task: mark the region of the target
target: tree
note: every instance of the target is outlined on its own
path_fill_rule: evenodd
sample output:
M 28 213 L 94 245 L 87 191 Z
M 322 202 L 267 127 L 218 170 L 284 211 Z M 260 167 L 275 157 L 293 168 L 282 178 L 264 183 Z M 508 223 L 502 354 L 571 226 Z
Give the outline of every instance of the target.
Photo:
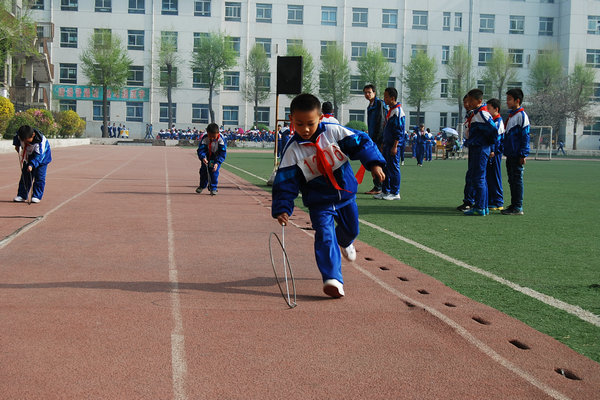
M 339 106 L 348 102 L 350 95 L 350 69 L 348 59 L 344 56 L 343 49 L 339 44 L 331 44 L 327 46 L 321 58 L 320 77 L 320 93 L 325 101 L 332 101 L 334 108 L 334 112 L 339 112 Z
M 360 57 L 357 64 L 358 70 L 360 72 L 362 81 L 368 84 L 373 84 L 380 93 L 387 87 L 387 83 L 392 73 L 392 67 L 389 62 L 384 56 L 380 49 L 376 47 L 368 48 L 365 55 Z
M 236 60 L 238 56 L 229 37 L 219 33 L 213 33 L 204 38 L 195 46 L 192 58 L 192 68 L 196 70 L 201 76 L 209 91 L 209 109 L 211 122 L 215 122 L 215 114 L 213 108 L 213 95 L 217 87 L 222 83 L 224 70 L 229 69 L 238 64 Z
M 110 30 L 97 30 L 90 38 L 87 46 L 83 51 L 80 57 L 82 64 L 82 70 L 85 76 L 87 76 L 90 85 L 102 87 L 103 103 L 103 137 L 108 137 L 108 90 L 118 91 L 125 85 L 129 72 L 132 61 L 127 55 L 127 51 L 122 45 L 121 41 L 116 35 L 112 35 Z
M 577 150 L 577 127 L 579 122 L 586 119 L 591 103 L 591 97 L 593 93 L 593 86 L 595 78 L 595 72 L 592 68 L 578 62 L 574 67 L 573 71 L 569 76 L 568 82 L 569 102 L 569 116 L 573 118 L 574 122 L 573 131 L 573 150 Z
M 467 47 L 463 44 L 461 44 L 455 48 L 446 67 L 446 72 L 451 84 L 449 90 L 451 97 L 450 101 L 456 102 L 458 109 L 458 120 L 462 122 L 463 100 L 462 102 L 463 97 L 470 89 L 472 85 L 471 80 L 473 70 L 472 63 L 472 57 L 469 53 Z
M 287 51 L 287 56 L 302 56 L 302 91 L 306 93 L 314 93 L 315 91 L 314 73 L 315 67 L 313 58 L 308 49 L 301 44 L 289 45 Z M 289 97 L 293 97 L 296 95 L 292 95 Z
M 537 55 L 532 63 L 528 83 L 534 93 L 549 90 L 558 86 L 564 81 L 564 75 L 562 65 L 561 66 L 560 54 L 557 50 L 551 49 L 553 50 L 546 50 Z
M 497 98 L 502 104 L 502 96 L 507 82 L 514 81 L 516 76 L 516 70 L 513 63 L 513 60 L 510 55 L 505 52 L 502 48 L 497 47 L 493 49 L 492 57 L 485 68 L 482 78 L 484 82 L 488 83 L 496 90 L 498 95 Z
M 435 77 L 437 69 L 435 59 L 428 56 L 426 52 L 418 51 L 412 58 L 409 64 L 405 66 L 405 73 L 404 82 L 407 87 L 407 103 L 417 108 L 417 121 L 421 122 L 420 113 L 422 105 L 432 100 L 433 96 L 433 89 L 436 84 Z
M 160 87 L 164 88 L 164 92 L 167 98 L 168 116 L 168 125 L 169 129 L 173 125 L 172 94 L 173 89 L 180 85 L 180 81 L 178 80 L 177 65 L 183 64 L 177 52 L 177 39 L 176 32 L 162 32 L 161 41 L 160 39 L 157 65 L 159 68 L 158 75 Z
M 244 93 L 245 100 L 254 103 L 254 125 L 258 124 L 258 105 L 268 99 L 270 92 L 270 70 L 268 58 L 263 46 L 255 44 L 248 56 L 246 63 L 246 81 Z
M 7 70 L 10 66 L 9 57 L 13 55 L 25 56 L 20 58 L 21 62 L 25 63 L 26 57 L 38 54 L 36 47 L 36 29 L 35 24 L 26 13 L 16 16 L 12 14 L 12 6 L 13 2 L 8 0 L 0 0 L 0 62 L 2 66 L 0 68 L 0 85 L 4 83 L 8 77 Z

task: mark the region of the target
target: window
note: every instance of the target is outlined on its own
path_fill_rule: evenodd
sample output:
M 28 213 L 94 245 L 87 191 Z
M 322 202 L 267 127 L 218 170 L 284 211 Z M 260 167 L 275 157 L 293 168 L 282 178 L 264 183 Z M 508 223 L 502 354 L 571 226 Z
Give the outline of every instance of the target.
M 160 68 L 159 77 L 159 86 L 163 87 L 167 87 L 168 85 L 169 80 L 168 71 L 167 67 L 162 67 Z M 178 82 L 177 75 L 177 67 L 172 67 L 171 74 L 171 79 L 172 87 L 176 87 Z
M 235 91 L 239 91 L 240 87 L 240 72 L 236 71 L 226 71 L 224 72 L 223 81 L 223 90 Z
M 45 37 L 45 33 L 44 26 L 39 25 L 37 26 L 36 27 L 36 34 L 37 38 L 43 38 Z
M 455 13 L 454 26 L 454 30 L 457 31 L 462 31 L 462 13 L 457 13 L 459 12 Z
M 396 61 L 397 48 L 397 44 L 395 43 L 382 43 L 381 45 L 381 49 L 382 53 L 386 59 L 390 62 L 395 63 Z
M 540 3 L 554 3 L 554 0 L 540 0 Z
M 44 10 L 44 0 L 32 0 L 30 4 L 30 8 L 33 10 Z
M 192 68 L 192 87 L 195 88 L 208 88 L 209 86 L 209 75 L 205 73 L 201 73 L 200 69 L 196 68 Z
M 321 46 L 321 51 L 320 55 L 322 56 L 324 55 L 326 50 L 327 50 L 327 47 L 336 45 L 336 42 L 334 41 L 322 41 L 320 42 Z
M 264 73 L 257 76 L 257 84 L 259 89 L 268 90 L 270 90 L 270 73 Z
M 288 54 L 291 47 L 298 46 L 303 46 L 303 40 L 301 39 L 287 39 L 286 44 L 287 44 Z
M 256 5 L 256 22 L 272 23 L 272 4 L 258 3 Z
M 145 0 L 129 0 L 128 13 L 135 14 L 144 14 L 145 12 Z
M 66 111 L 70 110 L 76 112 L 76 100 L 59 100 L 59 111 Z
M 303 24 L 303 6 L 301 5 L 288 5 L 288 14 L 287 23 L 290 24 Z
M 241 2 L 225 2 L 225 21 L 241 21 Z
M 448 46 L 442 46 L 441 61 L 442 64 L 448 64 L 450 56 L 450 47 Z
M 233 49 L 238 57 L 240 56 L 240 45 L 241 41 L 240 37 L 229 37 L 229 41 L 231 44 Z
M 413 18 L 412 29 L 428 30 L 428 11 L 415 11 L 414 9 L 413 14 Z
M 237 126 L 239 123 L 238 124 L 239 118 L 239 107 L 237 106 L 223 106 L 223 122 L 222 120 L 223 125 Z
M 583 135 L 596 135 L 594 136 L 600 135 L 600 118 L 596 117 L 595 117 L 591 125 L 585 125 L 583 131 Z
M 61 0 L 61 10 L 64 11 L 78 11 L 78 0 Z
M 129 72 L 127 80 L 127 85 L 134 86 L 143 86 L 144 80 L 144 66 L 130 66 L 129 68 Z
M 448 98 L 449 83 L 448 79 L 441 79 L 440 84 L 440 97 L 443 98 Z
M 427 45 L 411 45 L 411 57 L 414 57 L 418 52 L 422 52 L 426 53 L 427 51 Z
M 512 34 L 524 34 L 524 29 L 525 17 L 523 16 L 517 16 L 511 15 L 510 17 L 509 28 L 509 33 Z
M 440 127 L 440 131 L 444 128 L 449 126 L 447 125 L 448 119 L 448 113 L 440 113 L 440 124 L 439 122 Z
M 207 104 L 192 104 L 192 123 L 197 123 L 208 124 L 209 122 L 209 105 Z
M 352 26 L 357 27 L 367 27 L 368 25 L 368 9 L 366 8 L 352 8 Z
M 412 111 L 410 112 L 409 113 L 409 126 L 416 126 L 420 124 L 420 123 L 424 123 L 425 116 L 425 112 L 421 111 L 418 119 L 417 117 L 417 113 L 416 111 Z
M 593 85 L 593 92 L 591 97 L 591 101 L 596 102 L 600 102 L 600 83 L 595 82 Z
M 455 112 L 451 113 L 451 127 L 455 127 L 454 128 L 458 127 L 459 122 L 458 117 L 459 119 L 458 113 L 453 113 Z
M 383 9 L 382 16 L 382 27 L 385 28 L 391 28 L 396 29 L 398 24 L 398 10 L 396 9 Z
M 495 27 L 495 15 L 491 14 L 481 14 L 480 17 L 480 27 L 479 32 L 486 33 L 494 33 Z
M 512 66 L 517 67 L 523 67 L 523 49 L 508 49 L 508 54 L 511 60 L 511 62 Z
M 351 60 L 357 60 L 361 57 L 365 55 L 367 50 L 367 42 L 351 42 Z
M 350 78 L 350 93 L 353 94 L 363 94 L 363 89 L 365 84 L 360 75 L 351 75 Z
M 95 12 L 112 12 L 112 0 L 95 0 Z
M 65 27 L 60 27 L 60 47 L 73 48 L 77 48 L 78 42 L 78 32 L 77 28 Z
M 60 63 L 59 68 L 60 68 L 59 77 L 60 75 L 59 81 L 60 83 L 77 84 L 77 64 Z
M 199 32 L 194 32 L 193 37 L 193 52 L 197 52 L 203 40 L 209 37 L 209 33 Z
M 322 6 L 321 9 L 321 25 L 327 25 L 336 26 L 337 24 L 337 7 L 330 7 Z
M 363 110 L 349 110 L 349 121 L 358 121 L 365 122 L 365 111 Z
M 258 120 L 254 121 L 258 124 L 262 124 L 269 125 L 270 121 L 270 108 L 268 107 L 257 107 L 256 112 L 256 119 Z
M 112 34 L 110 29 L 99 28 L 95 28 L 94 30 L 95 40 L 94 45 L 98 48 L 102 48 L 107 46 L 109 44 L 104 42 L 106 40 L 110 40 L 111 38 L 111 34 Z
M 93 120 L 96 121 L 103 121 L 103 101 L 93 101 Z M 110 102 L 107 102 L 107 115 L 109 122 L 110 120 Z
M 479 50 L 479 54 L 478 63 L 479 66 L 487 66 L 492 57 L 493 52 L 493 48 L 485 48 L 481 47 L 477 50 Z
M 291 110 L 290 107 L 285 107 L 284 110 L 284 119 L 287 121 L 291 120 L 290 119 Z
M 490 82 L 482 80 L 477 80 L 477 88 L 481 90 L 486 98 L 489 98 L 492 92 L 492 88 Z
M 265 51 L 266 55 L 270 58 L 271 56 L 271 39 L 269 38 L 256 38 L 256 44 L 262 46 Z
M 173 46 L 176 52 L 177 50 L 178 32 L 174 31 L 161 31 L 161 45 L 164 46 Z
M 209 0 L 195 0 L 194 7 L 194 15 L 197 16 L 210 17 L 211 15 L 211 1 Z
M 512 82 L 507 82 L 507 90 L 514 89 L 521 89 L 521 91 L 523 87 L 522 82 L 518 82 L 510 81 Z
M 139 122 L 143 122 L 143 102 L 126 102 L 126 121 Z
M 539 20 L 539 35 L 542 36 L 553 36 L 553 18 L 551 17 L 540 17 Z
M 586 65 L 596 68 L 600 68 L 600 50 L 596 49 L 587 49 L 586 52 Z
M 388 80 L 387 85 L 385 86 L 390 87 L 396 87 L 396 78 L 394 77 L 389 77 Z
M 162 0 L 162 5 L 161 14 L 164 15 L 178 15 L 178 0 Z
M 443 12 L 443 22 L 442 27 L 443 31 L 450 31 L 451 19 L 451 13 L 449 12 Z
M 142 30 L 128 30 L 128 50 L 144 50 L 144 31 Z
M 159 103 L 159 122 L 169 122 L 168 113 L 168 103 Z M 172 123 L 176 123 L 176 103 L 171 103 L 172 121 Z
M 588 16 L 588 29 L 587 33 L 590 34 L 600 35 L 600 16 Z

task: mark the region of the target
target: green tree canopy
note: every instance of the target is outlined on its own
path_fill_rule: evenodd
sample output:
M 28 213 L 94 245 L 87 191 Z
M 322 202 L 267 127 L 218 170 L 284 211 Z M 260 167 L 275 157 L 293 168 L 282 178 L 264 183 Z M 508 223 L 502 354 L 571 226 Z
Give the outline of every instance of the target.
M 450 83 L 449 91 L 451 96 L 449 100 L 453 102 L 457 105 L 458 111 L 459 121 L 462 121 L 463 101 L 462 102 L 463 97 L 472 87 L 472 78 L 473 74 L 472 57 L 469 53 L 465 44 L 461 44 L 454 48 L 452 54 L 446 67 L 446 73 Z
M 268 58 L 263 46 L 259 44 L 255 44 L 248 56 L 246 63 L 246 80 L 244 94 L 245 100 L 254 104 L 254 125 L 258 125 L 258 105 L 268 99 L 270 92 L 270 68 Z
M 547 90 L 551 90 L 562 83 L 565 77 L 561 63 L 559 51 L 554 49 L 548 49 L 537 55 L 531 65 L 528 83 L 532 90 L 532 92 L 538 92 Z
M 569 76 L 568 82 L 569 94 L 569 108 L 568 112 L 574 123 L 573 134 L 573 149 L 577 150 L 577 127 L 579 122 L 586 121 L 592 104 L 591 99 L 593 92 L 593 86 L 595 79 L 595 70 L 581 63 L 577 63 L 574 67 L 573 71 Z
M 405 73 L 404 82 L 407 88 L 407 94 L 406 99 L 408 104 L 417 108 L 417 121 L 421 122 L 420 112 L 422 105 L 432 100 L 433 96 L 433 90 L 436 84 L 435 77 L 437 69 L 435 59 L 428 56 L 426 52 L 418 51 L 412 58 L 409 64 L 405 66 Z
M 507 82 L 514 81 L 517 74 L 511 57 L 504 49 L 497 47 L 493 49 L 492 57 L 485 67 L 482 77 L 483 81 L 491 85 L 492 88 L 496 91 L 498 100 L 502 103 L 502 97 L 505 91 Z
M 325 51 L 321 58 L 320 77 L 320 93 L 325 101 L 332 101 L 334 108 L 334 112 L 339 113 L 339 106 L 348 102 L 350 97 L 350 69 L 347 57 L 344 55 L 342 46 L 335 44 L 331 44 L 327 46 Z
M 366 52 L 365 55 L 361 56 L 358 60 L 357 66 L 361 76 L 362 81 L 366 84 L 371 84 L 375 85 L 377 91 L 382 97 L 384 89 L 387 87 L 387 83 L 392 73 L 392 67 L 389 61 L 384 56 L 380 48 L 374 47 L 369 47 Z
M 172 91 L 181 84 L 179 77 L 177 66 L 182 64 L 181 59 L 177 51 L 177 32 L 161 32 L 161 38 L 158 45 L 159 49 L 157 63 L 158 69 L 158 76 L 159 84 L 167 98 L 168 116 L 168 126 L 171 127 L 173 123 Z
M 306 93 L 315 93 L 315 84 L 314 75 L 315 67 L 314 60 L 308 49 L 301 44 L 294 44 L 287 47 L 287 56 L 302 56 L 302 91 Z M 291 95 L 288 97 L 293 97 L 296 95 Z

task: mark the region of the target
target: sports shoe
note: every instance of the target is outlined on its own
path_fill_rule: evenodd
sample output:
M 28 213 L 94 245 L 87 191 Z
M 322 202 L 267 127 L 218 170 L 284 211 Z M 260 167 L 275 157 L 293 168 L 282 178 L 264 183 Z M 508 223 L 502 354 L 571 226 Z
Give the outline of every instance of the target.
M 39 203 L 41 200 L 39 198 L 33 197 L 31 199 L 32 204 L 33 203 Z
M 504 210 L 504 207 L 502 206 L 493 206 L 488 209 L 491 211 L 500 211 Z
M 417 164 L 418 167 L 422 167 L 422 164 Z
M 381 193 L 381 189 L 376 188 L 378 187 L 373 187 L 372 189 L 364 193 L 366 194 L 373 195 Z
M 501 214 L 506 215 L 523 215 L 523 209 L 518 207 L 509 207 L 508 209 L 504 210 L 501 211 Z
M 401 166 L 404 166 L 405 164 L 405 163 L 403 160 L 401 163 Z
M 485 216 L 486 214 L 485 209 L 471 208 L 463 213 L 465 214 L 463 215 L 470 216 Z
M 210 195 L 213 196 L 217 195 L 217 190 L 210 190 Z
M 13 202 L 23 202 L 26 200 L 20 196 L 16 196 L 13 200 Z
M 356 250 L 353 244 L 348 245 L 350 246 L 344 248 L 340 246 L 342 256 L 347 260 L 351 262 L 356 260 Z
M 486 207 L 484 211 L 485 211 L 485 215 L 489 215 L 490 213 L 490 209 Z
M 400 200 L 401 198 L 402 197 L 398 194 L 393 195 L 395 194 L 388 193 L 390 194 L 386 194 L 383 198 L 385 200 Z
M 471 209 L 472 207 L 472 205 L 468 203 L 464 202 L 463 203 L 463 204 L 455 208 L 459 211 L 463 212 Z
M 200 186 L 198 186 L 195 191 L 199 194 L 203 192 L 204 188 L 203 188 Z
M 374 195 L 373 198 L 376 199 L 383 199 L 385 195 L 388 195 L 385 193 L 381 192 L 379 193 Z
M 345 294 L 343 288 L 343 284 L 337 280 L 335 279 L 329 279 L 324 282 L 323 289 L 324 293 L 333 298 L 340 298 L 344 296 Z

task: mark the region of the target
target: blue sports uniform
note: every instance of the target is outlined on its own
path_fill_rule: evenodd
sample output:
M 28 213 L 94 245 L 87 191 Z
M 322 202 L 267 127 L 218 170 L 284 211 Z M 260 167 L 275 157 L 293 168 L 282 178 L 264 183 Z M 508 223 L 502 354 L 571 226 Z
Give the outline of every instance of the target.
M 416 135 L 416 138 L 414 142 L 416 142 L 416 156 L 418 165 L 422 165 L 425 154 L 425 144 L 427 140 L 425 131 L 421 132 L 422 131 L 418 131 Z
M 404 136 L 404 140 L 401 145 L 399 141 L 398 150 L 400 157 L 400 161 L 403 162 L 404 162 L 405 158 L 405 149 L 406 145 L 409 141 L 410 136 L 405 129 Z
M 385 166 L 385 161 L 374 143 L 366 133 L 349 129 L 336 124 L 320 123 L 314 135 L 317 143 L 303 139 L 297 134 L 293 135 L 285 149 L 273 184 L 272 197 L 272 216 L 275 218 L 284 212 L 291 216 L 293 212 L 295 199 L 301 191 L 304 205 L 308 208 L 315 235 L 314 249 L 316 261 L 324 281 L 330 279 L 335 279 L 343 283 L 341 268 L 341 254 L 338 246 L 348 247 L 359 234 L 358 213 L 355 197 L 358 185 L 348 159 L 360 160 L 368 171 L 375 165 Z M 328 172 L 318 160 L 316 145 L 321 148 L 330 167 Z M 334 179 L 334 183 L 326 176 L 329 172 Z
M 433 144 L 435 141 L 433 136 L 431 133 L 427 132 L 425 135 L 425 157 L 424 157 L 426 161 L 432 161 L 432 152 Z
M 385 159 L 386 166 L 385 171 L 385 179 L 382 183 L 382 192 L 385 194 L 389 193 L 395 195 L 399 194 L 401 181 L 400 164 L 400 151 L 397 149 L 405 144 L 405 115 L 400 103 L 398 103 L 389 109 L 386 115 L 386 122 L 384 127 L 382 153 Z M 396 154 L 392 156 L 391 151 L 395 141 L 398 141 Z
M 498 208 L 503 206 L 503 194 L 502 177 L 501 164 L 503 153 L 504 125 L 502 118 L 499 114 L 492 118 L 498 130 L 498 134 L 496 142 L 491 146 L 491 150 L 494 154 L 494 157 L 490 157 L 489 161 L 487 165 L 486 178 L 488 189 L 488 207 L 493 208 Z
M 520 159 L 529 155 L 530 148 L 529 144 L 530 140 L 530 125 L 528 117 L 522 107 L 518 109 L 510 112 L 506 125 L 504 140 L 504 154 L 506 157 L 506 163 L 509 185 L 511 192 L 511 206 L 522 209 L 523 203 L 523 190 L 524 192 L 523 178 L 524 166 L 520 164 Z
M 208 180 L 209 176 L 211 185 L 208 189 L 211 191 L 217 191 L 218 180 L 221 164 L 225 161 L 226 155 L 226 142 L 222 135 L 218 134 L 217 138 L 212 140 L 209 137 L 207 132 L 200 139 L 197 151 L 198 157 L 201 160 L 205 158 L 208 160 L 208 166 L 202 164 L 199 171 L 200 175 L 200 188 L 206 188 L 208 184 Z M 218 165 L 216 171 L 213 170 L 214 165 Z M 207 173 L 207 168 L 209 171 L 210 176 Z
M 34 128 L 34 137 L 32 143 L 26 144 L 21 141 L 17 135 L 13 139 L 13 145 L 19 149 L 23 153 L 21 158 L 22 168 L 22 173 L 18 189 L 18 194 L 21 198 L 26 199 L 33 182 L 32 198 L 42 199 L 44 192 L 47 166 L 52 160 L 50 145 L 48 141 L 42 133 Z M 33 168 L 30 174 L 28 170 L 29 165 Z

